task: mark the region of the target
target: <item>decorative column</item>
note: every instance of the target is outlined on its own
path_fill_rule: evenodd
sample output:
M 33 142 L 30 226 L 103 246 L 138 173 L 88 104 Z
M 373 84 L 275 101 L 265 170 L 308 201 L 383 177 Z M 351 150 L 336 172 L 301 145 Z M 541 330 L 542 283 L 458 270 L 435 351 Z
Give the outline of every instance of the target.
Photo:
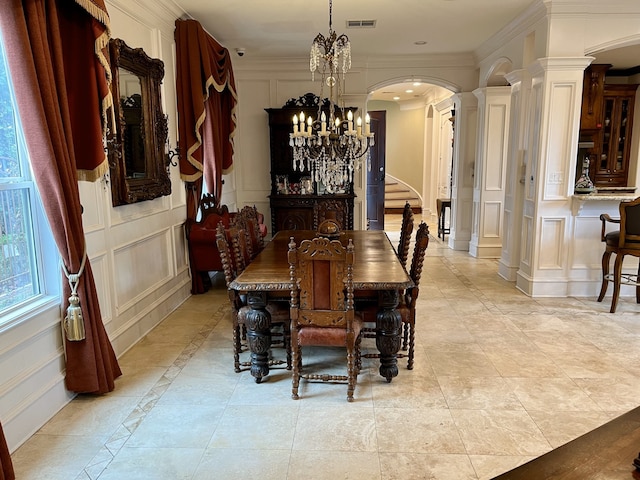
M 574 186 L 584 70 L 591 61 L 591 57 L 539 58 L 527 68 L 532 77 L 529 113 L 529 142 L 527 150 L 529 154 L 526 164 L 523 207 L 521 260 L 516 282 L 519 289 L 531 296 L 567 296 L 569 292 L 568 272 L 574 245 L 571 235 L 572 220 L 571 209 Z
M 448 246 L 455 250 L 468 251 L 471 236 L 473 193 L 473 175 L 475 159 L 475 147 L 477 116 L 477 100 L 471 92 L 464 92 L 453 95 L 456 114 L 456 122 L 454 134 L 452 188 L 451 195 L 451 210 L 450 233 L 448 240 Z
M 473 211 L 472 231 L 469 252 L 472 256 L 482 258 L 499 258 L 501 254 L 506 173 L 511 92 L 510 87 L 487 87 L 474 90 L 474 94 L 478 99 L 478 117 L 477 154 L 474 172 Z
M 520 262 L 523 205 L 527 148 L 526 142 L 528 138 L 525 134 L 527 127 L 528 112 L 527 108 L 530 88 L 530 77 L 526 70 L 516 70 L 504 76 L 511 85 L 511 110 L 509 130 L 509 142 L 504 204 L 502 248 L 499 264 L 499 275 L 509 281 L 515 281 Z

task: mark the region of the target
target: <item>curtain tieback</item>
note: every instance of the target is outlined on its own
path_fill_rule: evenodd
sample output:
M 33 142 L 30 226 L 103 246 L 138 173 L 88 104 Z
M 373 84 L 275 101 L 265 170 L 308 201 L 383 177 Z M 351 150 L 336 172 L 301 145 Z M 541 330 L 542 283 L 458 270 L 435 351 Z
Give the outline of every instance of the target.
M 80 304 L 80 300 L 77 291 L 80 277 L 84 271 L 87 255 L 85 250 L 78 273 L 70 274 L 61 259 L 61 266 L 65 275 L 68 280 L 71 290 L 71 294 L 68 299 L 69 303 L 66 316 L 63 320 L 63 329 L 66 335 L 67 340 L 72 341 L 80 341 L 85 339 L 85 329 Z

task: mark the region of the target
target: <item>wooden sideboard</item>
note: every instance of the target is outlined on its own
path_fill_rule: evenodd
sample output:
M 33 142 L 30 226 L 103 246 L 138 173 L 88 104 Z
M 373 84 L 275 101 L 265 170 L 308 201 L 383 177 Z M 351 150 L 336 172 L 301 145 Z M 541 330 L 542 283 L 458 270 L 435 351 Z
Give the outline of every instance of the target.
M 353 226 L 354 194 L 314 195 L 310 194 L 302 195 L 294 195 L 272 194 L 270 198 L 272 225 L 273 234 L 282 230 L 317 230 L 319 223 L 328 218 L 334 219 L 341 225 L 343 229 L 352 230 Z

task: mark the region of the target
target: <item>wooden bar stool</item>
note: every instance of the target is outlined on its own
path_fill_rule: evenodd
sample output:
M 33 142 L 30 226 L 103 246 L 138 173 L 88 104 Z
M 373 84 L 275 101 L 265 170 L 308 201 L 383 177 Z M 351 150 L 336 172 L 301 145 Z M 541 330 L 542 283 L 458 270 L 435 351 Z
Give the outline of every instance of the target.
M 438 239 L 440 236 L 444 242 L 445 234 L 450 234 L 450 228 L 445 228 L 445 213 L 447 208 L 449 208 L 449 217 L 451 213 L 451 199 L 439 198 L 436 201 L 437 206 L 436 207 L 438 215 Z M 449 222 L 450 224 L 450 217 Z

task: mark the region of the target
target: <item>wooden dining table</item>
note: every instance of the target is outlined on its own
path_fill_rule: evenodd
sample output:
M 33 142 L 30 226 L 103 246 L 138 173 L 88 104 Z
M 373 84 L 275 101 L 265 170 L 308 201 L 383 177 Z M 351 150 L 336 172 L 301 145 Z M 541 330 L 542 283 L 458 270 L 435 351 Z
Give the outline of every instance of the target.
M 353 270 L 354 295 L 356 300 L 356 307 L 362 302 L 376 302 L 378 306 L 376 318 L 376 345 L 380 355 L 379 373 L 389 382 L 398 375 L 397 356 L 401 341 L 401 318 L 396 309 L 399 301 L 399 293 L 414 284 L 399 260 L 394 248 L 385 232 L 376 230 L 352 230 L 341 232 L 337 237 L 345 246 L 350 238 L 355 246 L 355 262 Z M 291 283 L 287 252 L 291 237 L 298 246 L 301 241 L 318 236 L 317 232 L 302 230 L 284 230 L 276 233 L 274 237 L 236 279 L 231 282 L 230 288 L 247 294 L 247 303 L 251 308 L 246 320 L 248 346 L 251 353 L 251 374 L 259 384 L 269 373 L 269 351 L 271 343 L 270 315 L 266 308 L 267 302 L 272 299 L 289 299 Z

